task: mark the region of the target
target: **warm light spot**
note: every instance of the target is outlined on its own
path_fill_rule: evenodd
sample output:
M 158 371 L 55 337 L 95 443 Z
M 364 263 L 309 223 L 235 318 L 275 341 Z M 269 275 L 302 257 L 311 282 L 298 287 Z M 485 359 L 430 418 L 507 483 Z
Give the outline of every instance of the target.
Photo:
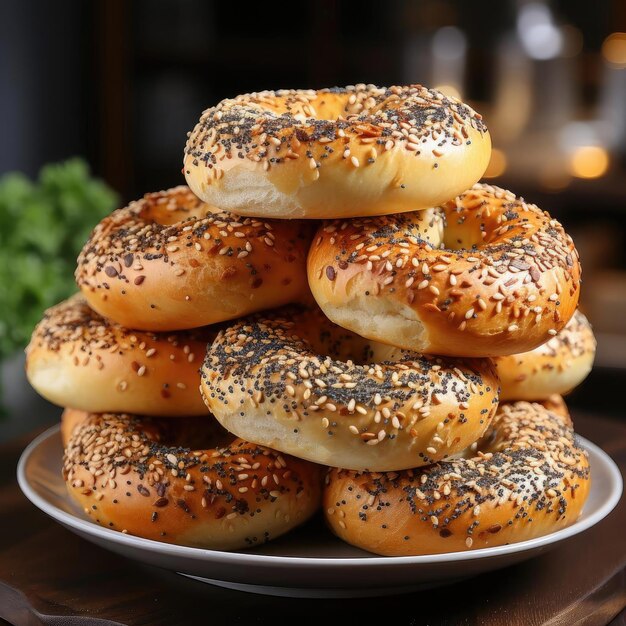
M 604 41 L 602 45 L 602 55 L 609 63 L 620 68 L 626 68 L 626 33 L 616 32 L 608 36 Z
M 456 86 L 443 84 L 441 85 L 437 85 L 433 88 L 447 96 L 451 96 L 460 100 L 462 99 L 460 90 L 455 87 Z
M 486 171 L 483 176 L 486 178 L 494 178 L 500 176 L 505 172 L 507 165 L 507 159 L 505 154 L 501 149 L 492 149 L 490 160 Z
M 561 191 L 567 187 L 571 181 L 571 175 L 566 171 L 562 171 L 561 169 L 553 168 L 546 168 L 539 176 L 542 185 L 548 192 L 556 192 Z
M 575 149 L 571 156 L 570 165 L 572 175 L 582 178 L 596 178 L 602 176 L 607 171 L 609 164 L 609 156 L 607 152 L 604 148 L 597 146 L 582 146 Z

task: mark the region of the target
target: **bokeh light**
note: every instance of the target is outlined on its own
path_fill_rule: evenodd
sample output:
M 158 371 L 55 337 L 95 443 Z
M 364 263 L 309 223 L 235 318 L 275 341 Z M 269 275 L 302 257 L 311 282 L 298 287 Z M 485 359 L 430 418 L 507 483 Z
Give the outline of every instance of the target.
M 581 178 L 591 179 L 600 177 L 606 173 L 609 165 L 609 156 L 607 151 L 603 148 L 599 146 L 580 146 L 573 151 L 570 160 L 570 166 L 572 175 Z
M 521 43 L 529 57 L 539 60 L 545 60 L 555 58 L 561 53 L 563 45 L 563 36 L 561 31 L 555 26 L 552 14 L 548 6 L 539 2 L 530 2 L 520 8 L 517 24 L 517 28 Z
M 570 24 L 565 24 L 560 27 L 563 42 L 562 51 L 563 56 L 570 58 L 576 57 L 578 55 L 582 52 L 584 40 L 583 39 L 583 35 L 580 29 Z
M 626 68 L 626 33 L 620 32 L 615 32 L 608 36 L 604 41 L 602 45 L 602 54 L 606 61 L 615 66 L 621 68 Z
M 505 154 L 501 149 L 494 148 L 492 150 L 490 160 L 486 171 L 484 175 L 485 178 L 495 178 L 501 176 L 506 171 L 507 165 L 507 159 Z
M 546 191 L 554 193 L 562 191 L 568 187 L 572 179 L 571 175 L 567 168 L 557 161 L 552 162 L 552 164 L 548 164 L 544 167 L 539 175 L 539 179 L 542 186 Z
M 464 57 L 467 47 L 466 37 L 460 29 L 454 26 L 446 26 L 437 30 L 434 34 L 432 44 L 434 56 L 451 61 L 459 61 Z

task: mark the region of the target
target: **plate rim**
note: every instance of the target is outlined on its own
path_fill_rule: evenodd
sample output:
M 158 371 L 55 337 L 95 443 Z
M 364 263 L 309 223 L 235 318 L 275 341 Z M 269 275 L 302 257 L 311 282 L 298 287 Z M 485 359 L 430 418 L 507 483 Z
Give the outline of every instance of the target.
M 21 453 L 17 466 L 17 482 L 22 492 L 30 502 L 54 520 L 79 532 L 94 536 L 105 541 L 119 544 L 135 549 L 160 552 L 165 555 L 186 558 L 194 560 L 210 558 L 217 562 L 228 562 L 232 564 L 262 565 L 268 567 L 308 567 L 312 566 L 365 568 L 383 565 L 427 565 L 476 560 L 508 555 L 540 548 L 570 538 L 587 530 L 609 515 L 620 501 L 623 491 L 623 481 L 619 467 L 607 452 L 586 438 L 576 434 L 577 442 L 584 448 L 602 459 L 613 481 L 610 496 L 592 513 L 584 520 L 578 520 L 570 526 L 542 536 L 520 542 L 471 550 L 428 555 L 394 556 L 375 555 L 359 557 L 311 557 L 280 555 L 267 555 L 233 551 L 231 552 L 171 544 L 121 533 L 63 511 L 38 494 L 30 484 L 26 476 L 26 466 L 34 451 L 44 442 L 60 434 L 60 424 L 55 424 L 34 438 Z

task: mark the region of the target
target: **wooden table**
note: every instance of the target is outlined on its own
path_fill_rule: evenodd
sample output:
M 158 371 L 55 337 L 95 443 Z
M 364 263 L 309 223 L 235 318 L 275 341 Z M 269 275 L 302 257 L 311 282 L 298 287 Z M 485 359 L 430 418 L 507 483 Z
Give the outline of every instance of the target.
M 19 453 L 33 436 L 0 446 L 0 622 L 20 626 L 47 624 L 58 626 L 109 624 L 164 626 L 213 623 L 219 626 L 231 624 L 339 623 L 397 625 L 539 625 L 626 624 L 626 499 L 622 499 L 616 510 L 596 527 L 567 541 L 553 551 L 525 563 L 442 588 L 401 596 L 353 600 L 310 600 L 275 598 L 218 589 L 171 573 L 135 563 L 90 544 L 53 522 L 26 500 L 15 482 L 15 468 Z M 602 446 L 619 464 L 624 475 L 626 471 L 626 423 L 579 415 L 575 420 L 578 432 Z

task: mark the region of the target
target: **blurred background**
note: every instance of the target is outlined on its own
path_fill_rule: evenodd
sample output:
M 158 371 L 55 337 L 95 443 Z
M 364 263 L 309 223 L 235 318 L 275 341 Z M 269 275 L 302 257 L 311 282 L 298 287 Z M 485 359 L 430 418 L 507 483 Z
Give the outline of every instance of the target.
M 620 397 L 626 374 L 626 6 L 624 0 L 571 1 L 403 0 L 344 2 L 337 0 L 271 5 L 199 0 L 24 1 L 0 3 L 0 118 L 3 132 L 0 149 L 0 370 L 2 374 L 0 440 L 57 418 L 59 412 L 34 396 L 24 384 L 21 348 L 43 308 L 71 291 L 74 258 L 90 228 L 111 209 L 144 193 L 182 183 L 181 166 L 185 136 L 204 109 L 225 97 L 256 90 L 286 87 L 321 87 L 362 82 L 383 85 L 420 82 L 465 99 L 485 117 L 495 146 L 486 178 L 540 205 L 562 221 L 575 240 L 584 266 L 583 308 L 593 322 L 599 343 L 596 367 L 586 383 L 569 398 L 572 408 L 624 417 Z M 82 159 L 46 167 L 73 157 Z

